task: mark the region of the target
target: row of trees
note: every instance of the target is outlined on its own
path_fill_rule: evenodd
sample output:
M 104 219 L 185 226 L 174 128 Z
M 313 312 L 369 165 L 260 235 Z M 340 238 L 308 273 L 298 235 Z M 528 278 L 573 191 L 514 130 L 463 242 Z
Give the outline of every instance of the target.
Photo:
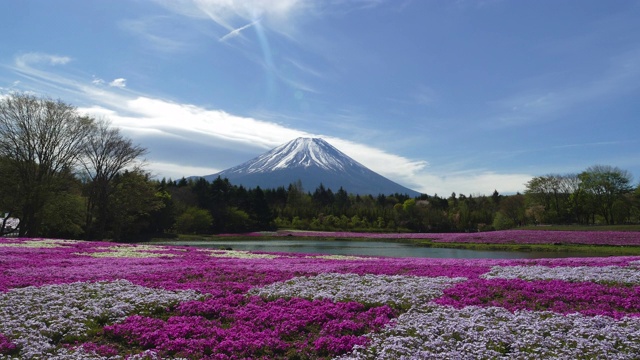
M 18 217 L 20 221 L 19 236 L 38 236 L 43 234 L 73 237 L 81 235 L 91 238 L 119 237 L 132 231 L 137 214 L 148 213 L 158 209 L 162 206 L 153 185 L 146 174 L 136 166 L 146 150 L 125 137 L 106 120 L 99 120 L 79 114 L 76 108 L 61 101 L 40 98 L 26 94 L 11 94 L 0 99 L 0 207 L 8 216 Z
M 327 189 L 322 185 L 308 192 L 299 181 L 276 189 L 247 189 L 219 178 L 210 183 L 203 179 L 153 180 L 140 166 L 146 150 L 125 137 L 107 121 L 80 115 L 75 108 L 65 103 L 23 94 L 11 94 L 0 99 L 0 211 L 20 220 L 20 235 L 99 239 L 138 239 L 170 233 L 222 233 L 289 228 L 325 230 L 446 232 L 503 229 L 526 224 L 610 224 L 640 222 L 640 185 L 634 188 L 629 172 L 610 166 L 593 166 L 578 174 L 536 176 L 528 182 L 524 194 L 504 196 L 495 191 L 491 196 L 451 195 L 447 197 L 423 195 L 413 199 L 403 194 L 367 196 L 350 195 L 343 189 Z
M 336 192 L 321 185 L 313 191 L 305 191 L 300 182 L 275 189 L 248 189 L 230 184 L 228 180 L 219 178 L 209 184 L 203 179 L 195 181 L 162 181 L 162 188 L 169 193 L 181 209 L 177 209 L 178 218 L 196 219 L 191 215 L 200 212 L 200 223 L 179 220 L 177 230 L 184 233 L 229 232 L 283 228 L 323 230 L 446 232 L 455 231 L 480 231 L 511 228 L 529 224 L 611 224 L 640 223 L 640 184 L 634 189 L 630 173 L 614 167 L 601 165 L 591 167 L 576 175 L 550 175 L 535 177 L 527 183 L 525 193 L 506 196 L 495 191 L 491 196 L 470 196 L 452 194 L 447 198 L 425 195 L 413 199 L 404 194 L 365 196 L 349 194 L 341 188 Z
M 535 177 L 526 184 L 527 188 L 525 192 L 529 201 L 529 217 L 538 222 L 551 223 L 572 223 L 593 224 L 597 223 L 616 224 L 634 221 L 638 222 L 638 197 L 640 193 L 640 184 L 635 191 L 632 182 L 632 177 L 629 172 L 615 167 L 600 165 L 595 165 L 578 174 L 552 174 L 544 176 Z

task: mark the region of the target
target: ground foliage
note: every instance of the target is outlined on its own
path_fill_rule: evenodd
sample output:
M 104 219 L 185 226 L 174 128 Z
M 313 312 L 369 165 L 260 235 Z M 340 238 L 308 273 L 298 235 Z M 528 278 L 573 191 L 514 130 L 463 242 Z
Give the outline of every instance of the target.
M 403 259 L 328 255 L 267 253 L 48 239 L 0 239 L 0 359 L 125 359 L 183 358 L 194 359 L 330 359 L 416 359 L 429 358 L 496 359 L 593 358 L 634 359 L 640 351 L 640 256 L 619 257 L 500 260 L 478 259 Z

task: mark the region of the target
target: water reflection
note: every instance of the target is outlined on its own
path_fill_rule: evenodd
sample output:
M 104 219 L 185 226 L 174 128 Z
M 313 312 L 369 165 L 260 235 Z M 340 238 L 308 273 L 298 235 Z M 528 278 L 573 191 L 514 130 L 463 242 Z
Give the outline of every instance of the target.
M 181 241 L 156 243 L 167 245 L 182 245 L 206 248 L 219 249 L 230 248 L 234 250 L 270 252 L 301 253 L 343 255 L 356 255 L 390 257 L 446 258 L 480 258 L 503 259 L 530 258 L 575 257 L 594 256 L 598 254 L 571 252 L 539 252 L 493 251 L 421 247 L 415 245 L 391 242 L 375 241 L 359 241 L 337 240 L 333 241 L 303 240 L 263 240 L 257 241 L 251 240 L 233 241 L 228 241 Z

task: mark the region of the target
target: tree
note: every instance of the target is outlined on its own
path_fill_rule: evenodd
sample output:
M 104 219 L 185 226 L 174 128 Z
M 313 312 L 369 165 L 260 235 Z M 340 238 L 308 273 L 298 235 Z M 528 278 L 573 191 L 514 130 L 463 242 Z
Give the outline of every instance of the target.
M 631 221 L 633 222 L 640 223 L 640 183 L 639 183 L 634 191 L 631 195 L 632 208 L 631 209 Z
M 211 215 L 207 210 L 195 207 L 189 207 L 186 211 L 177 218 L 176 223 L 177 232 L 185 234 L 200 234 L 208 231 L 213 223 L 213 219 Z
M 510 229 L 515 227 L 515 224 L 512 218 L 506 215 L 501 211 L 498 211 L 496 214 L 492 224 L 493 228 L 497 230 L 505 230 Z
M 285 209 L 285 213 L 292 218 L 296 216 L 310 219 L 314 214 L 310 196 L 304 192 L 304 188 L 300 179 L 295 182 L 290 184 L 287 191 L 287 200 Z
M 51 194 L 51 200 L 46 203 L 43 209 L 42 214 L 43 222 L 40 228 L 41 236 L 57 238 L 71 238 L 75 239 L 80 238 L 84 234 L 83 224 L 85 213 L 85 199 L 81 196 L 79 188 L 76 192 L 70 191 L 58 192 Z
M 273 214 L 265 198 L 265 194 L 259 186 L 250 192 L 250 199 L 251 207 L 250 216 L 258 230 L 269 230 L 273 229 L 273 221 L 274 219 Z
M 559 175 L 557 174 L 550 174 L 548 175 L 535 177 L 526 184 L 527 188 L 525 192 L 530 207 L 540 206 L 544 207 L 543 217 L 542 221 L 552 223 L 568 223 L 576 220 L 579 215 L 575 212 L 582 204 L 576 203 L 580 198 L 572 195 L 578 190 L 579 179 L 576 174 Z
M 329 207 L 333 204 L 334 200 L 334 195 L 331 189 L 326 189 L 322 183 L 317 187 L 312 196 L 312 200 L 316 207 L 321 211 Z
M 131 240 L 141 236 L 148 236 L 150 232 L 150 228 L 152 224 L 151 214 L 165 206 L 163 200 L 162 196 L 156 189 L 155 185 L 149 178 L 148 174 L 138 169 L 131 171 L 126 170 L 121 174 L 116 175 L 113 185 L 114 189 L 110 194 L 109 204 L 111 208 L 108 213 L 109 217 L 106 235 L 116 240 Z
M 500 205 L 500 201 L 502 196 L 498 193 L 498 191 L 494 189 L 494 191 L 491 197 L 493 203 L 496 207 Z
M 17 187 L 20 182 L 17 172 L 15 170 L 16 167 L 11 163 L 14 161 L 4 157 L 0 157 L 0 236 L 4 236 L 5 232 L 13 232 L 14 228 L 6 229 L 5 227 L 9 218 L 15 216 L 17 211 L 22 208 L 22 202 L 17 193 Z
M 162 202 L 162 206 L 158 209 L 150 213 L 150 222 L 149 231 L 153 234 L 162 234 L 169 230 L 171 230 L 176 222 L 176 218 L 177 210 L 172 195 L 161 187 L 156 193 L 155 197 Z
M 335 201 L 334 206 L 337 212 L 344 212 L 350 206 L 350 202 L 348 194 L 341 186 L 335 195 Z
M 249 214 L 242 210 L 235 207 L 229 207 L 225 216 L 227 222 L 225 225 L 225 230 L 231 232 L 238 232 L 245 231 L 249 227 L 250 223 L 250 219 Z
M 614 224 L 613 211 L 614 205 L 617 201 L 622 199 L 623 195 L 632 191 L 632 185 L 631 187 L 632 178 L 629 172 L 620 169 L 616 167 L 601 165 L 595 165 L 588 168 L 579 175 L 580 182 L 580 187 L 588 194 L 592 196 L 594 210 L 605 219 L 606 224 Z
M 521 225 L 524 223 L 525 217 L 525 201 L 524 196 L 520 194 L 510 196 L 506 197 L 501 201 L 500 205 L 500 209 L 499 213 L 503 216 L 509 219 L 513 225 L 511 226 Z M 504 221 L 500 220 L 499 223 L 504 223 Z M 496 213 L 496 218 L 498 215 Z M 494 222 L 495 225 L 495 219 Z
M 20 200 L 21 209 L 17 209 L 21 219 L 20 236 L 38 236 L 42 218 L 42 211 L 50 195 L 55 192 L 57 176 L 63 171 L 67 171 L 75 166 L 81 154 L 86 139 L 92 128 L 92 119 L 80 116 L 75 108 L 61 101 L 40 98 L 25 94 L 11 94 L 0 99 L 0 157 L 6 157 L 19 181 L 15 186 L 15 191 Z
M 232 199 L 233 191 L 233 187 L 227 178 L 223 179 L 218 177 L 210 184 L 205 182 L 206 186 L 200 182 L 196 182 L 196 189 L 205 186 L 205 194 L 204 201 L 200 202 L 200 207 L 208 209 L 213 217 L 213 230 L 216 232 L 225 232 L 230 225 L 231 221 L 229 213 L 230 203 Z M 199 195 L 199 200 L 202 198 Z
M 83 156 L 81 162 L 89 181 L 87 185 L 87 205 L 85 227 L 88 236 L 94 238 L 103 238 L 107 224 L 110 194 L 114 177 L 126 168 L 134 164 L 140 157 L 146 153 L 146 149 L 138 145 L 134 145 L 131 140 L 124 137 L 117 128 L 112 127 L 109 121 L 103 120 L 98 120 L 93 123 L 92 129 L 85 143 Z

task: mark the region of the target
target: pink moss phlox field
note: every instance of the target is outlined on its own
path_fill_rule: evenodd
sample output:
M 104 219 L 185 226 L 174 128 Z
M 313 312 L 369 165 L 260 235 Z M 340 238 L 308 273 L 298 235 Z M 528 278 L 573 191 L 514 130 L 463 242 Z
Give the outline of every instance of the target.
M 167 321 L 147 317 L 133 316 L 120 323 L 105 327 L 106 335 L 129 345 L 156 349 L 162 356 L 200 358 L 216 353 L 219 359 L 223 354 L 231 358 L 237 357 L 280 358 L 294 353 L 317 354 L 311 357 L 337 355 L 350 350 L 355 345 L 364 345 L 367 340 L 361 335 L 382 328 L 394 315 L 393 310 L 386 306 L 367 309 L 360 303 L 336 303 L 329 300 L 279 299 L 267 302 L 260 297 L 238 298 L 232 296 L 228 305 L 225 298 L 207 302 L 199 307 L 193 302 L 180 307 L 179 315 L 170 317 Z
M 548 310 L 563 314 L 578 312 L 588 316 L 604 315 L 619 319 L 626 316 L 640 317 L 640 286 L 612 286 L 587 282 L 572 283 L 559 280 L 539 281 L 530 281 L 518 279 L 474 279 L 454 286 L 444 290 L 444 296 L 434 302 L 443 305 L 450 305 L 460 309 L 466 306 L 494 306 L 501 307 L 511 310 Z
M 88 359 L 159 359 L 163 358 L 218 359 L 326 359 L 517 358 L 528 359 L 559 358 L 602 358 L 635 359 L 640 351 L 640 262 L 639 256 L 547 259 L 455 259 L 347 257 L 308 254 L 258 253 L 190 248 L 42 239 L 0 239 L 0 360 L 49 358 Z
M 303 231 L 280 231 L 274 234 L 281 236 L 293 235 L 291 236 L 350 238 L 395 239 L 430 239 L 436 242 L 473 243 L 518 244 L 573 244 L 596 245 L 615 245 L 640 246 L 640 232 L 622 231 L 567 231 L 533 230 L 504 230 L 502 231 L 467 233 L 370 233 L 348 232 L 325 232 Z M 252 236 L 260 236 L 260 233 L 252 233 Z

